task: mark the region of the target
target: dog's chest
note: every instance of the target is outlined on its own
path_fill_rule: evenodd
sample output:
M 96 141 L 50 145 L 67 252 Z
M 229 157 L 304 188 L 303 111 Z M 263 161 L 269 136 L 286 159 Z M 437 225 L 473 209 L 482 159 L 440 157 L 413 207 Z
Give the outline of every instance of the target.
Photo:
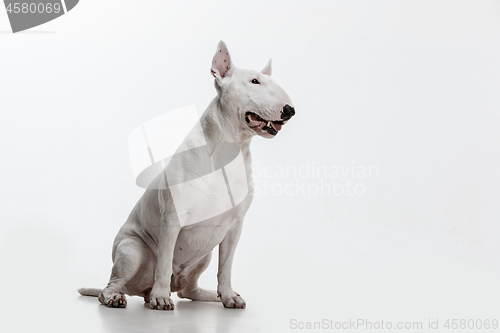
M 215 247 L 222 242 L 228 231 L 237 223 L 242 221 L 252 201 L 252 196 L 250 193 L 239 205 L 217 216 L 207 220 L 184 227 L 179 234 L 174 252 L 175 263 L 188 266 L 198 261 Z
M 249 170 L 250 165 L 244 151 L 234 144 L 220 142 L 215 150 L 208 149 L 204 146 L 191 149 L 189 153 L 183 152 L 178 159 L 171 161 L 166 171 L 166 175 L 172 200 L 175 207 L 176 214 L 181 227 L 197 224 L 214 218 L 232 210 L 243 202 L 249 194 L 252 187 Z

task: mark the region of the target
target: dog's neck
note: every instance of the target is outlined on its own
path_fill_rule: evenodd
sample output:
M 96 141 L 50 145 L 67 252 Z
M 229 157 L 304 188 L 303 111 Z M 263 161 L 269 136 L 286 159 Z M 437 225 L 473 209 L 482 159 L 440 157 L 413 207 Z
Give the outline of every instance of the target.
M 200 120 L 205 137 L 206 142 L 208 142 L 211 149 L 215 149 L 218 143 L 223 142 L 233 143 L 239 146 L 241 152 L 246 166 L 246 173 L 251 191 L 253 191 L 251 166 L 252 164 L 252 159 L 250 151 L 250 145 L 253 135 L 246 133 L 241 129 L 241 125 L 234 121 L 235 118 L 228 116 L 228 112 L 235 112 L 235 110 L 223 110 L 220 104 L 219 97 L 216 97 L 210 104 L 203 114 Z
M 203 128 L 206 140 L 210 142 L 227 142 L 236 144 L 243 150 L 247 150 L 253 136 L 247 132 L 242 131 L 240 123 L 235 123 L 235 117 L 229 113 L 236 110 L 224 110 L 217 96 L 210 104 L 200 119 L 202 127 Z

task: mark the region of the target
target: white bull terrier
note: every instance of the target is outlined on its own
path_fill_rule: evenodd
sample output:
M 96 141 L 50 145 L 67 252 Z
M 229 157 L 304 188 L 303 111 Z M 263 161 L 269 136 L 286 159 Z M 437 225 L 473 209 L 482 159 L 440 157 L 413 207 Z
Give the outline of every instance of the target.
M 237 188 L 245 188 L 243 199 L 231 208 L 215 216 L 211 214 L 204 220 L 189 222 L 190 213 L 200 216 L 199 208 L 203 199 L 216 203 L 220 198 L 209 190 L 185 193 L 182 212 L 178 212 L 179 206 L 174 197 L 167 166 L 153 181 L 135 206 L 115 238 L 112 251 L 113 265 L 109 284 L 103 289 L 79 288 L 80 295 L 97 296 L 101 303 L 110 307 L 125 307 L 127 303 L 125 294 L 143 297 L 153 310 L 174 310 L 174 304 L 171 298 L 171 292 L 177 292 L 178 297 L 199 301 L 221 301 L 225 308 L 245 308 L 246 304 L 242 297 L 231 288 L 231 268 L 236 246 L 241 234 L 243 219 L 253 199 L 253 185 L 251 171 L 251 156 L 249 148 L 252 137 L 258 135 L 267 138 L 275 137 L 283 126 L 295 113 L 290 97 L 270 76 L 272 71 L 271 60 L 261 72 L 236 68 L 233 64 L 226 45 L 221 41 L 212 62 L 211 72 L 214 77 L 217 94 L 201 117 L 198 129 L 194 128 L 186 137 L 178 152 L 206 145 L 210 159 L 220 143 L 228 143 L 238 148 L 242 171 L 233 182 Z M 209 265 L 213 250 L 219 244 L 218 282 L 217 291 L 206 290 L 198 287 L 198 278 Z M 185 178 L 188 173 L 196 173 L 196 160 L 181 159 L 182 168 L 174 170 L 174 174 Z M 201 195 L 202 200 L 192 198 Z M 228 179 L 224 173 L 226 184 Z

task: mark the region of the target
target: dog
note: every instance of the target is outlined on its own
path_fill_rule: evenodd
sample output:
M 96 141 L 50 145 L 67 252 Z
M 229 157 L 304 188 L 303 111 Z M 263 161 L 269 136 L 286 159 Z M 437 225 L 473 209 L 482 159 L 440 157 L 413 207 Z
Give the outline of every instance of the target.
M 174 310 L 171 292 L 177 292 L 178 297 L 192 300 L 221 302 L 225 308 L 245 308 L 246 304 L 242 297 L 231 288 L 231 268 L 235 251 L 241 232 L 244 217 L 250 206 L 253 198 L 250 145 L 252 138 L 257 135 L 266 138 L 273 138 L 296 113 L 289 95 L 271 78 L 272 68 L 271 59 L 261 72 L 236 68 L 233 64 L 227 46 L 220 40 L 210 68 L 217 94 L 200 118 L 200 126 L 193 128 L 177 151 L 177 155 L 182 156 L 176 164 L 172 162 L 153 180 L 135 206 L 114 240 L 112 253 L 113 265 L 109 282 L 104 289 L 81 288 L 77 291 L 83 296 L 97 296 L 100 303 L 110 307 L 126 307 L 127 303 L 125 295 L 140 296 L 155 310 Z M 184 194 L 182 201 L 175 197 L 171 180 L 176 177 L 185 179 L 190 174 L 197 174 L 200 165 L 204 168 L 205 164 L 196 162 L 200 156 L 197 149 L 203 146 L 212 171 L 216 168 L 212 159 L 223 142 L 235 148 L 241 160 L 240 171 L 229 175 L 227 169 L 223 176 L 226 183 L 230 183 L 234 192 L 244 189 L 240 194 L 241 199 L 228 209 L 208 214 L 205 219 L 189 220 L 194 215 L 201 216 L 222 199 L 212 190 L 215 183 L 203 189 L 193 186 L 185 186 L 187 193 L 183 190 L 174 192 Z M 218 283 L 216 291 L 202 289 L 198 285 L 198 278 L 209 265 L 213 250 L 218 244 L 219 248 Z M 222 149 L 222 160 L 233 153 L 233 149 Z M 203 206 L 204 199 L 214 204 Z M 190 155 L 190 151 L 198 152 Z

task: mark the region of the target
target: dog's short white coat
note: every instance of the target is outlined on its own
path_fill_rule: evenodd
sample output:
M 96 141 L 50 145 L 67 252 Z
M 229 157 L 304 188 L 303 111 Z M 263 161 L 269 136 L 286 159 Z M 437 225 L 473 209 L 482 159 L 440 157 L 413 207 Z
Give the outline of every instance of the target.
M 214 77 L 217 94 L 200 119 L 201 127 L 195 127 L 187 136 L 179 149 L 183 150 L 199 146 L 204 142 L 214 145 L 219 142 L 230 142 L 238 145 L 244 160 L 246 175 L 240 180 L 246 182 L 250 193 L 241 203 L 225 213 L 201 222 L 181 227 L 177 218 L 164 173 L 155 178 L 133 209 L 118 233 L 113 244 L 112 258 L 114 263 L 108 285 L 103 290 L 86 288 L 78 290 L 82 295 L 97 296 L 102 304 L 115 307 L 126 307 L 125 294 L 142 296 L 152 309 L 174 310 L 174 305 L 170 297 L 172 292 L 177 292 L 179 297 L 199 301 L 221 301 L 226 308 L 245 308 L 245 301 L 231 287 L 231 265 L 242 228 L 243 219 L 252 201 L 253 195 L 253 186 L 251 170 L 251 157 L 249 148 L 252 137 L 258 135 L 269 138 L 275 136 L 266 132 L 250 128 L 245 118 L 245 112 L 252 112 L 267 120 L 278 121 L 285 105 L 293 106 L 290 97 L 271 77 L 271 60 L 261 72 L 236 68 L 233 64 L 226 45 L 221 41 L 213 58 L 211 72 Z M 216 291 L 201 289 L 197 284 L 199 276 L 208 267 L 213 249 L 219 244 L 218 286 Z

